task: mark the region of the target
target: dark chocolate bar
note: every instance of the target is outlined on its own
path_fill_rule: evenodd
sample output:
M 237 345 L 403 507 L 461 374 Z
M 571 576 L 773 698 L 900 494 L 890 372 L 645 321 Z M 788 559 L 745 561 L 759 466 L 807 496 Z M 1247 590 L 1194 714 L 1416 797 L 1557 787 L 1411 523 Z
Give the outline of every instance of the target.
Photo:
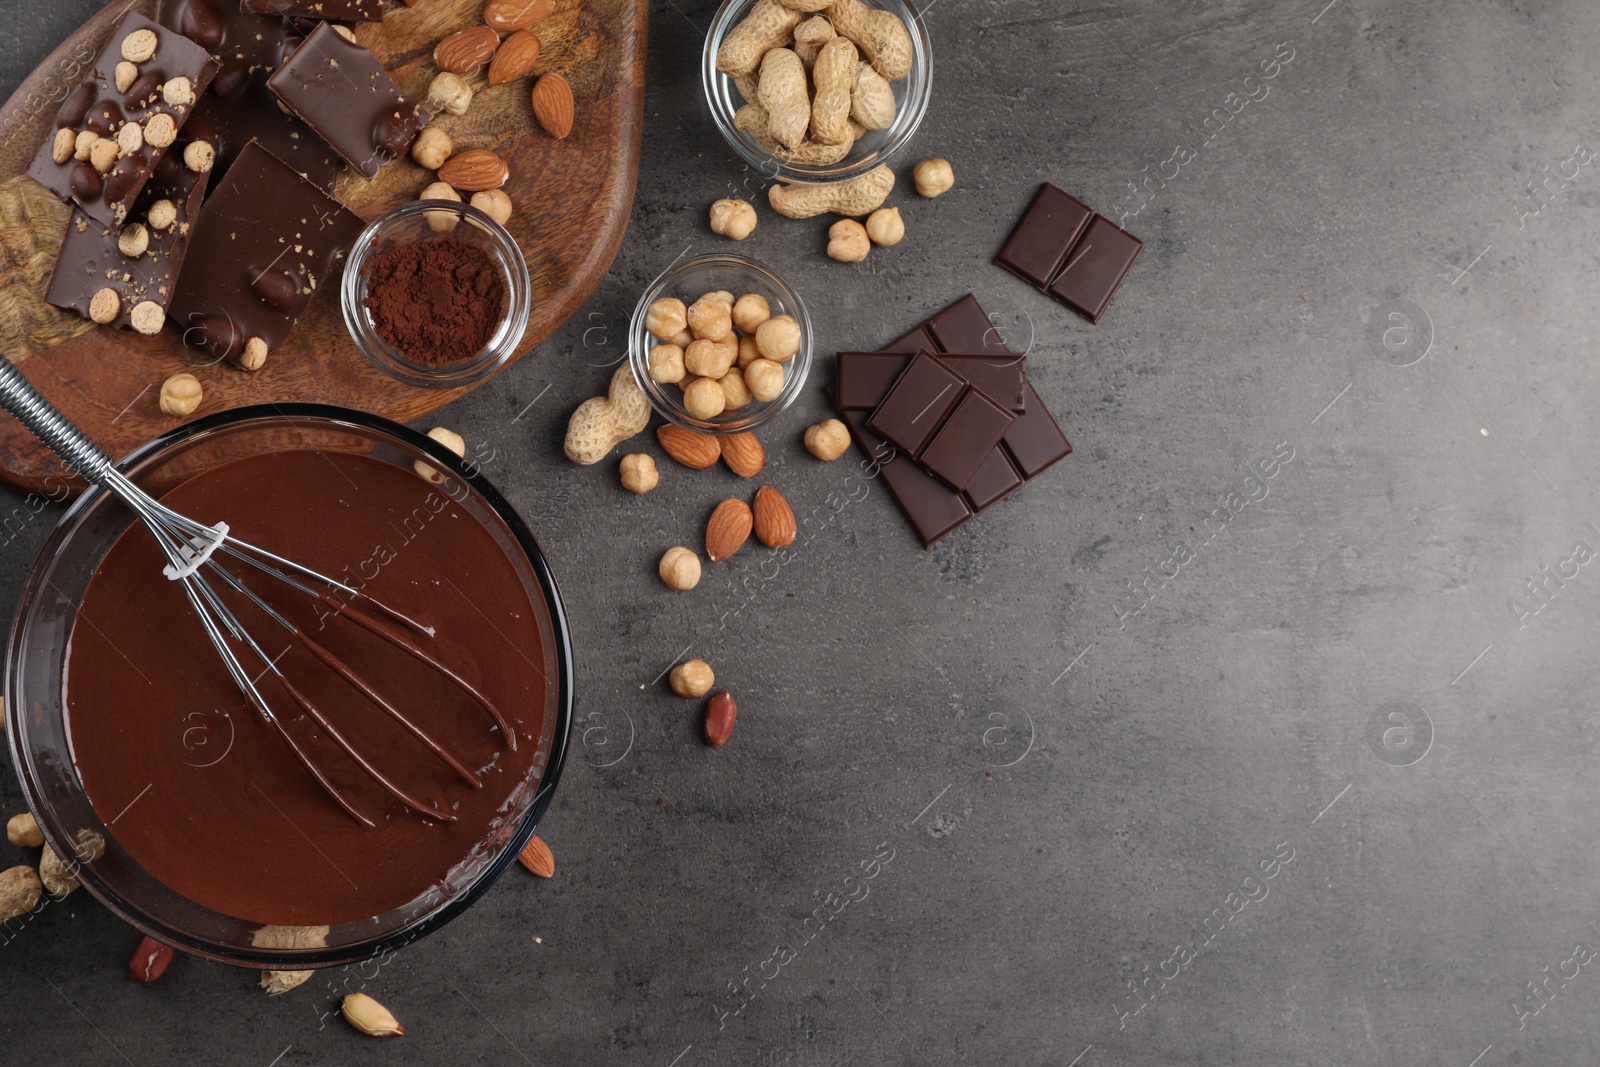
M 121 230 L 106 226 L 75 210 L 68 224 L 46 293 L 46 301 L 100 323 L 152 334 L 160 331 L 206 190 L 206 175 L 191 170 L 181 162 L 182 140 L 156 164 L 155 171 Z
M 240 7 L 244 13 L 273 14 L 290 18 L 306 18 L 344 22 L 362 21 L 381 22 L 384 14 L 383 0 L 241 0 Z
M 119 21 L 75 89 L 66 97 L 44 142 L 28 169 L 28 174 L 77 207 L 93 221 L 110 226 L 120 226 L 133 207 L 155 167 L 177 137 L 218 68 L 216 60 L 196 42 L 132 12 Z M 214 160 L 214 146 L 199 146 L 189 162 L 195 170 L 207 171 Z
M 1094 324 L 1098 322 L 1143 248 L 1143 242 L 1097 214 L 1070 254 L 1061 272 L 1049 287 L 1048 294 Z
M 954 490 L 963 491 L 994 450 L 1017 417 L 993 402 L 975 388 L 969 388 L 916 458 L 922 467 Z
M 913 458 L 897 451 L 866 426 L 867 412 L 879 404 L 908 360 L 902 346 L 913 342 L 937 341 L 930 325 L 943 320 L 946 336 L 969 339 L 987 334 L 990 320 L 970 294 L 878 354 L 840 353 L 839 377 L 831 398 L 861 447 L 880 461 L 886 483 L 927 548 L 976 514 L 999 502 L 1073 450 L 1030 382 L 1024 384 L 1026 411 L 1006 428 L 998 446 L 990 449 L 970 476 L 964 493 L 957 493 L 927 473 Z M 884 462 L 873 450 L 892 458 Z M 1008 362 L 991 357 L 985 362 Z
M 902 353 L 913 355 L 922 350 L 937 351 L 939 346 L 925 325 L 920 325 L 882 349 L 883 353 Z
M 245 13 L 231 0 L 159 0 L 156 20 L 207 48 L 221 64 L 208 93 L 203 95 L 191 118 L 190 136 L 200 136 L 214 144 L 217 155 L 210 183 L 215 188 L 246 144 L 254 139 L 318 187 L 332 193 L 339 158 L 308 126 L 282 109 L 265 81 L 304 39 L 305 34 L 285 18 Z
M 266 82 L 279 99 L 364 177 L 373 178 L 384 164 L 406 154 L 423 122 L 418 106 L 402 92 L 370 50 L 342 36 L 330 23 L 321 23 Z
M 172 305 L 173 321 L 184 331 L 185 343 L 255 370 L 267 354 L 282 342 L 316 289 L 335 285 L 334 264 L 363 229 L 362 220 L 259 145 L 252 142 L 243 149 L 233 167 L 207 200 L 194 233 Z
M 916 456 L 933 436 L 946 416 L 958 403 L 967 389 L 967 382 L 929 353 L 923 352 L 914 357 L 866 422 L 868 428 L 906 453 Z
M 993 262 L 1042 290 L 1047 289 L 1067 260 L 1068 255 L 1089 224 L 1094 212 L 1078 200 L 1050 183 L 1042 185 L 1030 207 L 1014 229 L 1005 246 Z

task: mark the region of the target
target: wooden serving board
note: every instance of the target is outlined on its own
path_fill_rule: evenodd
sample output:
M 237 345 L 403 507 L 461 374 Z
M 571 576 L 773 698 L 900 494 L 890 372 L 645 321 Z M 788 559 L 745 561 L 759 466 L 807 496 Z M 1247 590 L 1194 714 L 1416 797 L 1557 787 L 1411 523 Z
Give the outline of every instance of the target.
M 154 338 L 101 326 L 48 305 L 43 298 L 70 209 L 24 173 L 66 96 L 130 3 L 115 0 L 56 48 L 0 109 L 0 352 L 14 360 L 35 386 L 115 457 L 179 423 L 157 407 L 158 386 L 168 375 L 187 369 L 203 383 L 204 400 L 194 418 L 247 404 L 296 401 L 345 405 L 403 421 L 421 417 L 469 390 L 415 389 L 376 370 L 354 347 L 341 320 L 337 285 L 322 285 L 286 342 L 254 374 L 206 361 L 183 348 L 180 333 L 170 325 Z M 491 148 L 508 161 L 512 176 L 505 188 L 516 210 L 508 225 L 526 255 L 533 283 L 532 318 L 517 354 L 524 355 L 563 323 L 594 290 L 612 262 L 628 222 L 638 169 L 642 122 L 648 0 L 555 0 L 555 13 L 536 28 L 544 47 L 534 74 L 560 70 L 571 82 L 578 108 L 570 137 L 557 141 L 540 130 L 532 115 L 529 78 L 490 88 L 481 72 L 468 79 L 477 93 L 466 115 L 437 117 L 457 148 Z M 431 61 L 432 48 L 445 34 L 479 22 L 484 0 L 417 0 L 416 7 L 393 6 L 383 23 L 357 26 L 357 38 L 378 56 L 404 91 L 421 101 L 436 70 Z M 20 489 L 60 496 L 64 467 L 14 419 L 0 412 L 0 479 Z M 337 196 L 367 221 L 414 197 L 433 176 L 407 158 L 390 163 L 370 182 L 341 167 Z M 137 0 L 130 7 L 152 17 L 156 0 Z

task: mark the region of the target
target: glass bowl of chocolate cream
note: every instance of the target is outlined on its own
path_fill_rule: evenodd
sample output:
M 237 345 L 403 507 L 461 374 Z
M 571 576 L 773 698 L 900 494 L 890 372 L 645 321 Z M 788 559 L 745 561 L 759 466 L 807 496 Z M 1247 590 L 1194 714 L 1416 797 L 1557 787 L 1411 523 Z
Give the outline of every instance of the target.
M 560 594 L 534 536 L 483 473 L 418 432 L 365 413 L 321 405 L 287 404 L 235 409 L 177 427 L 127 456 L 118 468 L 166 504 L 336 579 L 433 629 L 431 652 L 490 699 L 511 727 L 504 731 L 473 702 L 385 642 L 362 641 L 338 602 L 257 587 L 259 592 L 412 716 L 472 773 L 469 779 L 452 769 L 335 675 L 308 667 L 287 631 L 256 618 L 245 623 L 285 671 L 375 764 L 453 820 L 426 819 L 345 768 L 330 775 L 352 791 L 374 825 L 362 825 L 323 792 L 279 735 L 239 694 L 177 583 L 166 580 L 153 539 L 116 498 L 93 487 L 70 507 L 42 550 L 20 599 L 7 652 L 6 705 L 9 744 L 26 796 L 48 841 L 93 896 L 137 928 L 194 955 L 234 965 L 281 970 L 334 966 L 393 952 L 463 912 L 515 861 L 548 806 L 565 757 L 574 701 L 570 637 Z

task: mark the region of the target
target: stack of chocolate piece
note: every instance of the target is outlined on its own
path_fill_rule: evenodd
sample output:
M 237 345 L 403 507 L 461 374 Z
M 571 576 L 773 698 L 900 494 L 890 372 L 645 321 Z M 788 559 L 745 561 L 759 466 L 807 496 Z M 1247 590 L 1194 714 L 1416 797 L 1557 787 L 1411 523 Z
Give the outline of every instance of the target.
M 1070 444 L 1026 376 L 1026 355 L 1010 353 L 975 298 L 969 294 L 879 352 L 839 352 L 833 400 L 860 447 L 879 464 L 880 476 L 927 547 L 1012 493 L 1073 451 Z
M 28 172 L 74 206 L 45 299 L 96 321 L 154 335 L 170 320 L 189 345 L 253 371 L 285 338 L 316 290 L 325 284 L 364 223 L 332 197 L 339 158 L 367 178 L 407 151 L 426 117 L 346 28 L 319 20 L 378 21 L 383 14 L 380 0 L 160 0 L 155 21 L 130 13 L 119 22 L 59 113 Z

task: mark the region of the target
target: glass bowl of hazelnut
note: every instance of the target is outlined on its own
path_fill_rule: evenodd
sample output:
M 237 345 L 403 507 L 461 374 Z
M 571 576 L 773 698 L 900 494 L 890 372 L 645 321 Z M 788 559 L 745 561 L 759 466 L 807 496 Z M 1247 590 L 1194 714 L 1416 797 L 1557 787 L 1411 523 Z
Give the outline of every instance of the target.
M 712 21 L 704 44 L 701 67 L 702 87 L 716 127 L 740 158 L 763 179 L 795 183 L 837 182 L 857 177 L 886 163 L 911 140 L 926 114 L 932 90 L 931 40 L 921 15 L 906 0 L 844 0 L 826 9 L 808 13 L 781 8 L 783 23 L 771 27 L 772 34 L 759 36 L 747 22 L 758 0 L 724 0 Z M 785 73 L 807 106 L 792 124 L 773 123 L 757 92 L 769 51 L 790 52 L 771 62 L 774 96 L 781 99 Z M 818 61 L 833 40 L 841 38 L 853 47 L 835 43 L 822 69 L 844 92 L 848 106 L 819 130 L 812 108 L 818 91 Z M 756 11 L 757 18 L 769 18 L 771 10 Z
M 636 306 L 629 328 L 629 359 L 634 378 L 654 409 L 667 421 L 696 432 L 723 435 L 753 430 L 790 406 L 799 395 L 813 362 L 812 323 L 799 295 L 782 277 L 760 261 L 726 252 L 695 257 L 672 265 L 645 289 Z

